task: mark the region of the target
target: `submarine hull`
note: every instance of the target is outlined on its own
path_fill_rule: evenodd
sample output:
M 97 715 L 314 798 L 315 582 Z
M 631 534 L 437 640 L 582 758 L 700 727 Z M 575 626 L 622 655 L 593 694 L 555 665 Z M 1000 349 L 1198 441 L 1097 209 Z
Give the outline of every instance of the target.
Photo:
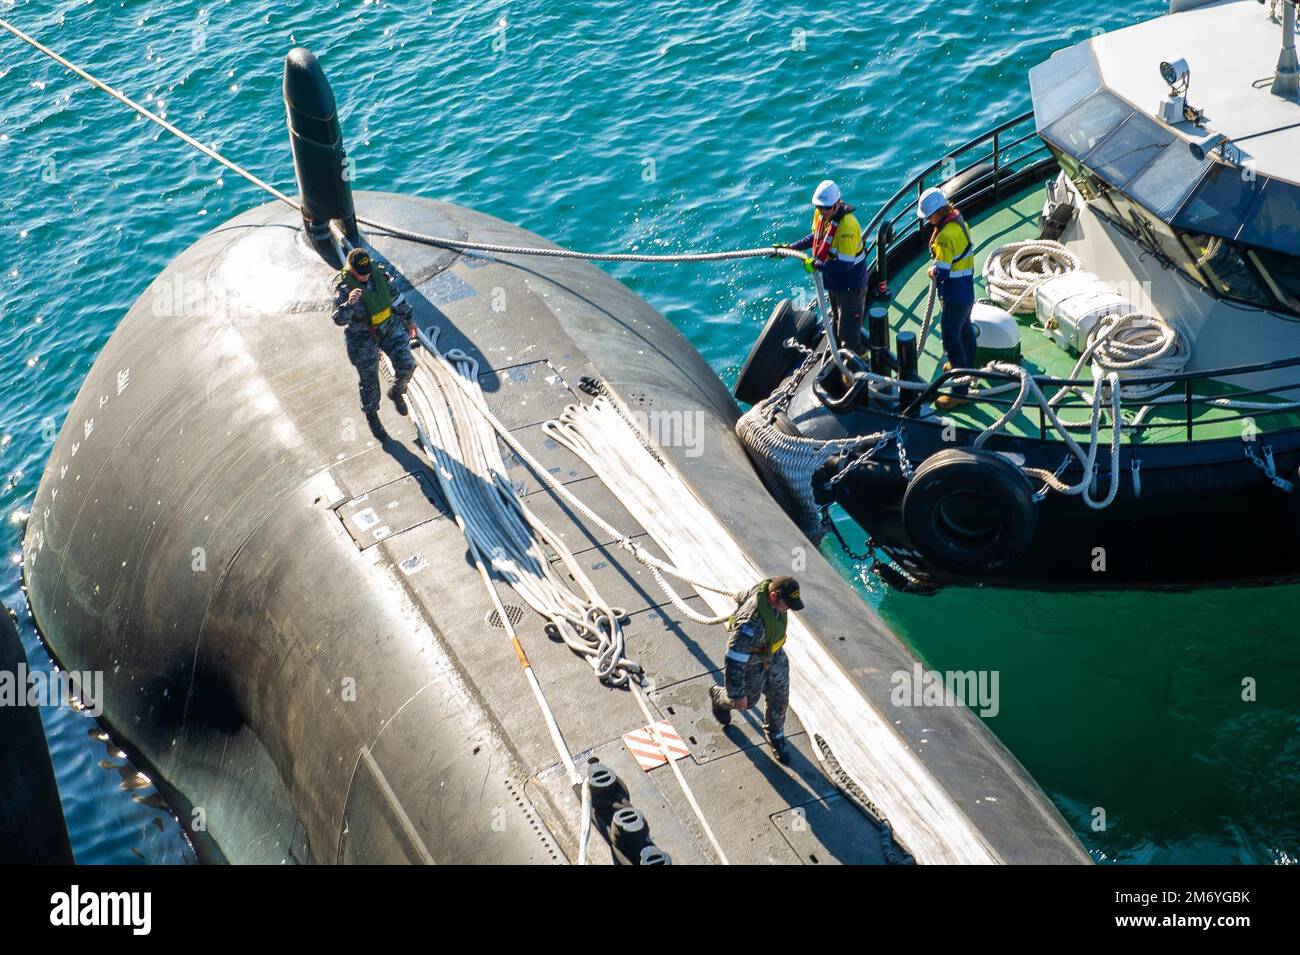
M 389 442 L 372 437 L 360 412 L 356 378 L 330 314 L 334 271 L 304 237 L 295 210 L 272 202 L 219 227 L 182 254 L 145 290 L 96 360 L 65 421 L 35 499 L 24 546 L 24 574 L 35 621 L 55 656 L 67 666 L 105 672 L 104 718 L 161 782 L 204 857 L 239 862 L 563 862 L 577 857 L 575 803 L 504 633 L 487 618 L 488 601 L 408 421 L 383 403 Z M 689 442 L 661 449 L 746 551 L 778 573 L 799 555 L 808 622 L 874 705 L 887 707 L 889 675 L 916 662 L 771 500 L 732 431 L 738 410 L 721 382 L 680 332 L 616 280 L 587 264 L 567 260 L 456 254 L 373 231 L 365 238 L 392 267 L 421 327 L 480 360 L 482 386 L 495 413 L 576 491 L 627 526 L 633 522 L 590 474 L 541 438 L 540 424 L 580 397 L 574 386 L 584 375 L 600 378 L 629 408 L 680 416 L 696 429 Z M 819 773 L 810 740 L 791 737 L 801 755 L 790 772 L 774 774 L 748 728 L 726 734 L 708 721 L 703 689 L 717 678 L 725 642 L 720 633 L 671 620 L 648 578 L 611 560 L 612 543 L 583 528 L 521 469 L 511 475 L 534 508 L 550 514 L 613 603 L 629 608 L 631 634 L 664 706 L 679 691 L 678 722 L 694 728 L 698 756 L 685 771 L 737 860 L 799 862 L 812 850 L 842 861 L 879 861 L 879 836 Z M 930 739 L 921 778 L 962 808 L 961 819 L 999 861 L 1089 861 L 1064 820 L 973 713 L 962 707 L 889 714 L 900 744 Z M 669 775 L 640 774 L 619 737 L 645 722 L 627 692 L 600 686 L 585 663 L 544 635 L 541 619 L 521 609 L 520 634 L 572 751 L 601 757 L 634 782 L 673 861 L 708 861 L 709 855 Z M 361 191 L 355 198 L 358 215 L 421 232 L 532 246 L 549 243 L 489 216 L 430 200 Z M 774 820 L 804 804 L 817 807 L 825 822 L 797 839 Z M 736 806 L 737 785 L 750 786 L 756 805 Z

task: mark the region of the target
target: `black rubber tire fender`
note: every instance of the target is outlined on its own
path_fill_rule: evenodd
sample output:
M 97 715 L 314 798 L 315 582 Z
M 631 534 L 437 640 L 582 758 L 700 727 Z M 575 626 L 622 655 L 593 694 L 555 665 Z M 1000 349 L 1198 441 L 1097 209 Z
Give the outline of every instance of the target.
M 754 404 L 766 399 L 799 360 L 799 352 L 785 346 L 785 340 L 793 337 L 808 348 L 816 341 L 818 330 L 815 317 L 810 309 L 800 310 L 787 298 L 777 304 L 746 358 L 734 385 L 733 393 L 739 401 Z
M 973 574 L 996 570 L 1021 558 L 1028 549 L 1036 531 L 1038 514 L 1032 486 L 1017 466 L 994 452 L 951 447 L 928 457 L 916 470 L 905 491 L 902 508 L 903 523 L 914 548 L 935 565 L 952 573 Z M 976 507 L 987 523 L 976 530 L 959 527 L 951 512 L 963 501 Z

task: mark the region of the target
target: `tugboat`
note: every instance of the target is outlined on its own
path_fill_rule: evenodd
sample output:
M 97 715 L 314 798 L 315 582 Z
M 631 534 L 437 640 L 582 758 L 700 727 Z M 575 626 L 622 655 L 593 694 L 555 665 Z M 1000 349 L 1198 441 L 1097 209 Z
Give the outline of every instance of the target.
M 821 336 L 815 308 L 780 302 L 752 349 L 734 386 L 737 398 L 753 405 L 736 427 L 758 469 L 798 522 L 815 537 L 832 527 L 829 508 L 836 503 L 868 533 L 868 554 L 884 553 L 891 581 L 1047 587 L 1158 587 L 1277 581 L 1298 576 L 1300 522 L 1300 172 L 1294 160 L 1300 141 L 1295 40 L 1296 2 L 1173 0 L 1169 14 L 1061 49 L 1029 72 L 1033 107 L 931 164 L 900 187 L 865 227 L 873 243 L 865 352 L 852 355 Z M 929 228 L 918 217 L 918 197 L 934 185 L 963 213 L 973 235 L 979 300 L 972 315 L 979 346 L 975 368 L 946 368 L 927 268 Z M 956 384 L 971 385 L 968 404 L 939 413 L 933 405 Z

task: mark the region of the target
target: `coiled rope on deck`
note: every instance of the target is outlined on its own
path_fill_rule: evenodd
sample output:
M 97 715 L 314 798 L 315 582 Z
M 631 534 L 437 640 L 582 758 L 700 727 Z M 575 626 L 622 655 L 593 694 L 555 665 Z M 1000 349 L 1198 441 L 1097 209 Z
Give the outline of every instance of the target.
M 1077 255 L 1060 243 L 1052 240 L 1035 239 L 1005 244 L 988 256 L 983 267 L 982 274 L 990 299 L 1010 312 L 1033 311 L 1037 288 L 1048 280 L 1081 269 L 1081 262 Z
M 584 656 L 605 682 L 629 687 L 681 790 L 721 864 L 730 862 L 680 768 L 669 752 L 639 684 L 641 668 L 625 658 L 621 622 L 626 614 L 605 602 L 564 543 L 522 503 L 507 477 L 497 438 L 504 442 L 544 483 L 626 546 L 628 539 L 572 494 L 524 449 L 488 407 L 478 383 L 478 362 L 455 348 L 444 354 L 437 350 L 437 327 L 431 333 L 419 332 L 423 348 L 409 390 L 422 445 L 436 464 L 439 482 L 474 556 L 522 663 L 527 660 L 478 556 L 485 551 L 491 556 L 491 566 L 517 593 L 555 627 L 569 646 Z M 662 576 L 662 570 L 689 581 L 672 566 L 649 556 L 638 545 L 634 551 L 681 610 L 684 603 Z M 552 551 L 584 594 L 573 594 L 539 548 L 541 542 Z M 579 829 L 579 857 L 585 861 L 590 791 L 582 784 L 583 817 Z M 701 582 L 696 585 L 735 600 L 741 594 Z M 692 618 L 711 624 L 726 618 L 691 613 Z M 618 418 L 622 432 L 634 431 L 624 415 Z M 563 758 L 573 780 L 576 771 L 566 753 Z M 639 452 L 645 450 L 637 434 L 632 436 Z M 432 401 L 434 389 L 439 392 L 443 402 Z M 530 666 L 524 668 L 535 685 Z M 563 745 L 556 727 L 557 746 Z
M 599 678 L 618 687 L 641 675 L 641 667 L 627 658 L 620 620 L 626 613 L 607 604 L 567 548 L 520 500 L 509 480 L 494 428 L 484 415 L 486 404 L 480 392 L 455 386 L 451 378 L 477 383 L 478 361 L 458 350 L 438 353 L 435 335 L 425 337 L 427 352 L 416 360 L 425 374 L 411 379 L 410 390 L 424 447 L 436 466 L 437 477 L 454 514 L 463 519 L 465 533 L 488 558 L 493 571 L 513 587 L 520 597 L 542 615 L 570 648 L 586 658 Z M 546 554 L 546 547 L 558 555 L 565 572 L 575 583 L 580 595 L 573 592 Z
M 1120 382 L 1121 395 L 1126 399 L 1139 401 L 1151 398 L 1169 389 L 1174 383 L 1169 381 L 1153 383 L 1143 380 L 1183 372 L 1190 355 L 1190 349 L 1177 328 L 1157 316 L 1142 312 L 1105 315 L 1090 332 L 1086 345 L 1068 377 L 1077 379 L 1085 367 L 1092 367 L 1095 380 L 1114 372 Z M 1087 394 L 1080 386 L 1066 386 L 1050 399 L 1054 405 L 1069 393 Z

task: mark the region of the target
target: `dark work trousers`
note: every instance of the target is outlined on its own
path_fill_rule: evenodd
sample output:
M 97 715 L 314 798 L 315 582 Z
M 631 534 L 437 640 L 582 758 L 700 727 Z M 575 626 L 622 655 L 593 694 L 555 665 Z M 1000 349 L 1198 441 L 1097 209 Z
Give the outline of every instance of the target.
M 953 368 L 974 368 L 976 361 L 977 341 L 971 317 L 974 302 L 972 297 L 960 296 L 954 299 L 943 298 L 941 308 L 941 330 L 943 347 Z M 967 385 L 954 385 L 951 392 L 955 395 L 963 396 L 968 393 Z
M 835 336 L 840 347 L 848 349 L 853 355 L 860 355 L 863 349 L 861 332 L 865 306 L 866 287 L 839 292 L 827 292 Z

